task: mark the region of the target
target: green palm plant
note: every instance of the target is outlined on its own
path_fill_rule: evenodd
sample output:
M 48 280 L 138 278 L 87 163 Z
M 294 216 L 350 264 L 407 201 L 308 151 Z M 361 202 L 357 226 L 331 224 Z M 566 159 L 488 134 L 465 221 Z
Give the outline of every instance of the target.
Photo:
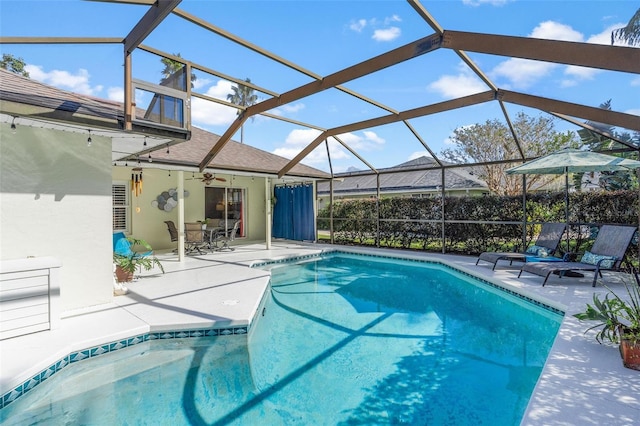
M 244 107 L 245 108 L 239 108 L 236 115 L 240 115 L 246 107 L 256 104 L 258 100 L 258 96 L 254 93 L 254 89 L 249 86 L 238 83 L 237 85 L 231 87 L 233 93 L 229 93 L 227 96 L 227 100 L 232 103 L 236 105 Z M 243 130 L 244 126 L 242 124 L 241 129 L 241 143 L 243 143 Z M 247 78 L 244 81 L 251 84 L 251 79 Z M 251 117 L 252 121 L 255 117 Z
M 133 251 L 133 247 L 141 247 L 148 252 L 138 252 L 132 251 L 132 253 L 128 255 L 122 255 L 114 252 L 113 257 L 114 263 L 124 271 L 131 274 L 139 267 L 143 268 L 145 270 L 149 270 L 157 265 L 163 274 L 165 272 L 163 266 L 157 257 L 152 252 L 152 247 L 144 240 L 131 237 L 127 237 L 127 239 L 130 243 Z
M 605 286 L 608 291 L 603 298 L 598 294 L 593 294 L 593 304 L 587 304 L 585 311 L 573 315 L 581 321 L 598 321 L 595 325 L 588 328 L 585 332 L 598 329 L 595 338 L 598 343 L 606 341 L 617 344 L 625 340 L 635 345 L 640 343 L 640 288 L 636 282 L 630 282 L 626 277 L 623 281 L 624 287 L 624 298 L 610 288 Z

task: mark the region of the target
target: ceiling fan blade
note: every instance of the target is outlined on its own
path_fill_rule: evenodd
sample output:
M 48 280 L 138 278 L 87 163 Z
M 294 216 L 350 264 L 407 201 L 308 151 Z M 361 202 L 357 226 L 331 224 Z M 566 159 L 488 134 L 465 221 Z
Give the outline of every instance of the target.
M 215 177 L 214 179 L 222 182 L 226 182 L 228 180 L 224 178 Z

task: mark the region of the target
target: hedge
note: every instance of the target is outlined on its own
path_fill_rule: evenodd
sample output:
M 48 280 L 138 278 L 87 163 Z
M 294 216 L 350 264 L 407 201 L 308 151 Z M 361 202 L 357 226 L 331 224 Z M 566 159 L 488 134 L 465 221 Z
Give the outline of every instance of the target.
M 521 196 L 457 196 L 444 198 L 444 251 L 442 235 L 442 205 L 439 197 L 425 198 L 385 198 L 380 200 L 378 211 L 376 199 L 347 200 L 336 202 L 333 207 L 334 238 L 337 243 L 363 245 L 476 255 L 485 251 L 518 251 L 530 244 L 544 222 L 565 222 L 564 192 L 527 194 L 526 207 L 527 222 L 525 240 L 523 244 L 523 200 Z M 568 250 L 565 240 L 561 244 L 559 254 L 570 251 L 580 254 L 590 247 L 596 234 L 597 227 L 603 224 L 619 224 L 638 225 L 638 191 L 626 191 L 609 192 L 600 191 L 572 193 L 569 197 L 570 246 Z M 329 212 L 328 207 L 318 212 L 318 230 L 329 230 Z M 628 250 L 626 260 L 636 262 L 638 248 L 635 240 Z

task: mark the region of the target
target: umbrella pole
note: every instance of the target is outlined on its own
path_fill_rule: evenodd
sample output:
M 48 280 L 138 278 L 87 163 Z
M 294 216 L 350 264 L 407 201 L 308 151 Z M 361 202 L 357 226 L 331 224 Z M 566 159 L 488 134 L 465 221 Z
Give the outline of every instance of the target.
M 569 196 L 568 192 L 569 190 L 569 186 L 568 167 L 565 167 L 565 214 L 566 232 L 567 252 L 570 252 L 570 240 L 569 233 L 570 235 L 569 213 Z

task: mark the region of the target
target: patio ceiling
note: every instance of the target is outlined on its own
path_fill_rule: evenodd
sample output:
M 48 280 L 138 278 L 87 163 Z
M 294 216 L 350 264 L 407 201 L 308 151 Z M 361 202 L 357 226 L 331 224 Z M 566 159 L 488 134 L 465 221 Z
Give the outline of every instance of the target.
M 471 59 L 467 52 L 539 61 L 628 73 L 640 74 L 640 49 L 635 48 L 457 31 L 444 29 L 421 3 L 415 0 L 407 0 L 412 9 L 435 32 L 414 41 L 330 74 L 322 76 L 179 8 L 180 0 L 96 0 L 106 3 L 118 3 L 150 6 L 146 13 L 125 37 L 119 38 L 1 37 L 0 44 L 45 43 L 123 43 L 126 54 L 137 49 L 184 63 L 190 68 L 239 84 L 244 84 L 270 97 L 245 108 L 203 94 L 192 92 L 190 96 L 243 110 L 199 163 L 199 170 L 207 168 L 233 136 L 249 118 L 260 115 L 317 130 L 321 133 L 278 171 L 278 176 L 283 177 L 328 138 L 337 141 L 376 174 L 376 165 L 369 163 L 364 155 L 341 140 L 340 135 L 358 130 L 363 130 L 392 123 L 401 123 L 440 166 L 447 167 L 412 124 L 410 120 L 487 102 L 497 102 L 507 123 L 511 128 L 511 119 L 504 103 L 509 103 L 539 110 L 576 125 L 607 136 L 612 136 L 579 121 L 587 120 L 640 132 L 640 117 L 632 114 L 602 109 L 571 102 L 502 89 L 495 85 L 478 64 Z M 486 91 L 441 102 L 400 111 L 344 86 L 344 84 L 443 49 L 453 51 L 487 87 Z M 311 79 L 310 82 L 281 93 L 275 90 L 253 84 L 182 57 L 178 57 L 142 43 L 155 31 L 161 31 L 160 23 L 170 15 L 174 16 Z M 330 89 L 336 90 L 363 103 L 377 107 L 387 113 L 363 121 L 348 123 L 329 128 L 317 124 L 292 120 L 273 113 L 275 109 L 302 99 L 318 95 Z M 512 128 L 512 135 L 520 155 L 514 162 L 527 160 L 516 133 Z M 634 144 L 617 140 L 631 149 L 639 149 Z

